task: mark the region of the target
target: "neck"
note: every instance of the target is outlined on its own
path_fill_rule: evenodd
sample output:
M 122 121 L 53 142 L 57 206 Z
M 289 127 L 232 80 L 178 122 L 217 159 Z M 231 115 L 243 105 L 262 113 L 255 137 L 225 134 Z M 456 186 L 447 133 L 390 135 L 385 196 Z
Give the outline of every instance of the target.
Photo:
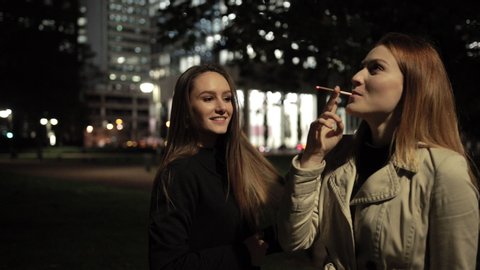
M 214 136 L 210 134 L 206 136 L 200 136 L 198 140 L 197 145 L 199 147 L 207 148 L 211 148 L 215 147 L 217 139 L 217 136 Z
M 391 115 L 384 121 L 377 122 L 373 121 L 367 121 L 367 123 L 371 131 L 372 145 L 377 146 L 384 146 L 390 144 L 394 135 L 396 127 L 396 125 L 392 122 Z

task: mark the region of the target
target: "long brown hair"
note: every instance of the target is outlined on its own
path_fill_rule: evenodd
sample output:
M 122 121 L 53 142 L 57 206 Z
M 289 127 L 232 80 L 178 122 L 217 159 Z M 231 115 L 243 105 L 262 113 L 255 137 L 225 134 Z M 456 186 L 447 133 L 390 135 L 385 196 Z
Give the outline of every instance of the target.
M 205 64 L 194 66 L 185 71 L 177 80 L 173 97 L 169 131 L 167 137 L 167 143 L 157 176 L 157 181 L 161 181 L 164 194 L 169 202 L 171 201 L 168 195 L 168 183 L 175 180 L 169 178 L 169 165 L 174 161 L 181 158 L 192 156 L 198 152 L 198 123 L 195 122 L 190 99 L 190 93 L 193 87 L 194 80 L 200 75 L 206 72 L 215 72 L 223 76 L 229 84 L 232 96 L 233 113 L 226 134 L 222 135 L 218 142 L 222 148 L 226 149 L 225 154 L 229 186 L 238 205 L 241 213 L 251 225 L 258 226 L 262 214 L 260 210 L 273 205 L 279 199 L 280 177 L 276 170 L 263 155 L 254 148 L 242 132 L 240 125 L 238 100 L 235 87 L 232 78 L 223 67 L 215 64 Z
M 443 147 L 455 151 L 469 160 L 461 140 L 452 87 L 443 63 L 437 50 L 428 42 L 420 38 L 398 33 L 388 33 L 377 42 L 376 46 L 382 45 L 389 49 L 395 58 L 404 77 L 404 81 L 402 97 L 397 109 L 396 118 L 398 125 L 393 140 L 395 149 L 393 154 L 397 161 L 411 167 L 416 167 L 415 152 L 418 141 L 433 147 Z M 470 171 L 473 184 L 478 187 L 475 179 Z

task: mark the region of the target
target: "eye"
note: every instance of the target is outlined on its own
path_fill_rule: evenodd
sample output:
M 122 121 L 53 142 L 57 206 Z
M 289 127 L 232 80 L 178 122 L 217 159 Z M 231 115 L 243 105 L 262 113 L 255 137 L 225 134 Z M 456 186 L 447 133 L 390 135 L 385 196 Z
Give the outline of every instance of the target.
M 225 96 L 224 99 L 225 102 L 232 102 L 232 96 Z
M 209 102 L 213 100 L 214 99 L 213 96 L 203 96 L 202 99 L 202 101 L 207 102 Z
M 367 70 L 368 68 L 369 73 L 374 74 L 375 74 L 380 71 L 383 71 L 384 69 L 382 65 L 376 62 L 372 62 L 367 65 Z

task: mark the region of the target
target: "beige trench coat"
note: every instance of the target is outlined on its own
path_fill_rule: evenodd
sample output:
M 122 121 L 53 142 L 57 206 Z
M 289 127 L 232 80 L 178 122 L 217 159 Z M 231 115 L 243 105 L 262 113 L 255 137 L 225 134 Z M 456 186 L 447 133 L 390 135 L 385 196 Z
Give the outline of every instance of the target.
M 313 254 L 319 254 L 316 259 L 326 269 L 475 269 L 479 229 L 479 211 L 478 192 L 470 180 L 465 159 L 453 151 L 439 148 L 418 148 L 417 153 L 418 169 L 402 167 L 392 161 L 368 178 L 352 199 L 351 195 L 356 174 L 356 168 L 353 159 L 333 155 L 331 163 L 345 158 L 345 162 L 337 165 L 327 166 L 329 158 L 313 170 L 302 170 L 299 166 L 299 156 L 294 157 L 287 181 L 285 197 L 279 215 L 278 221 L 280 242 L 283 248 L 290 251 L 313 248 Z M 355 207 L 355 223 L 352 225 L 351 206 Z

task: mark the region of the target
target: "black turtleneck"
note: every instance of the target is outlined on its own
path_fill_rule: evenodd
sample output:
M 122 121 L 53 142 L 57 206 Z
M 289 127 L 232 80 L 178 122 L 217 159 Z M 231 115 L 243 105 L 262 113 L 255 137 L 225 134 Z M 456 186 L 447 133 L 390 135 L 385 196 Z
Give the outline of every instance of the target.
M 361 143 L 357 152 L 355 161 L 357 170 L 357 177 L 352 194 L 352 198 L 356 194 L 358 190 L 367 179 L 374 173 L 387 164 L 390 154 L 389 156 L 390 145 L 380 146 L 374 146 L 370 143 L 366 141 L 366 142 Z

